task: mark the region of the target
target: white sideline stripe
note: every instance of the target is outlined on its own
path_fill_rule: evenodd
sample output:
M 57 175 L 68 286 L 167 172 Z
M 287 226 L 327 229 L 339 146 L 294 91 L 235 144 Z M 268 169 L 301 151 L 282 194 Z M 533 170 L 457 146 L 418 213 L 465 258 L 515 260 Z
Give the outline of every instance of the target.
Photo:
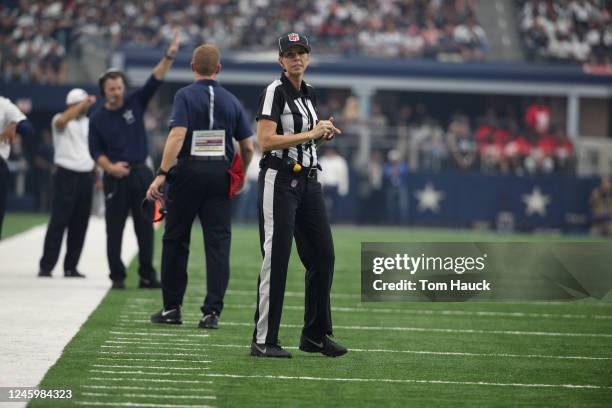
M 211 363 L 211 360 L 189 360 L 167 359 L 149 359 L 137 358 L 109 357 L 97 357 L 98 360 L 121 361 L 133 361 L 156 362 L 180 362 L 196 364 L 202 364 Z
M 463 385 L 521 387 L 540 388 L 560 388 L 583 389 L 612 389 L 612 387 L 586 384 L 549 384 L 509 383 L 503 383 L 467 381 L 433 380 L 401 379 L 369 378 L 348 378 L 326 377 L 294 376 L 255 375 L 242 375 L 214 373 L 209 373 L 205 376 L 214 377 L 256 379 L 291 380 L 324 381 L 351 382 L 372 382 L 395 383 L 441 384 L 448 385 Z
M 187 337 L 209 337 L 209 334 L 197 334 L 175 333 L 162 333 L 150 332 L 146 333 L 142 332 L 128 332 L 110 331 L 109 334 L 123 335 L 146 336 L 166 336 L 170 337 L 174 336 Z
M 80 388 L 91 389 L 118 389 L 125 390 L 148 391 L 176 391 L 183 392 L 188 391 L 205 392 L 212 391 L 212 389 L 202 389 L 198 388 L 196 389 L 192 389 L 173 387 L 153 387 L 131 386 L 122 386 L 116 385 L 112 386 L 100 385 L 81 385 Z
M 140 346 L 118 345 L 101 345 L 101 348 L 106 348 L 127 349 L 125 348 L 132 349 L 145 350 L 150 349 L 155 350 L 159 350 L 159 346 L 150 346 L 152 347 L 144 346 Z M 171 352 L 174 351 L 194 351 L 193 348 L 176 348 L 166 347 L 167 350 Z
M 487 317 L 505 317 L 528 318 L 563 319 L 589 319 L 612 320 L 612 315 L 563 314 L 545 313 L 505 312 L 477 311 L 443 310 L 417 309 L 419 310 L 403 309 L 377 308 L 353 307 L 343 307 L 333 306 L 333 312 L 343 312 L 354 313 L 354 312 L 399 314 L 418 315 L 464 316 Z M 226 304 L 224 308 L 243 309 L 254 309 L 256 305 L 254 304 Z M 140 316 L 150 316 L 149 312 L 144 312 L 140 311 L 129 311 L 127 317 Z M 304 306 L 295 306 L 285 305 L 282 309 L 287 310 L 304 311 Z M 191 316 L 191 313 L 182 312 L 184 316 Z M 127 307 L 140 309 L 140 306 L 129 306 Z M 193 316 L 197 316 L 194 312 Z
M 152 376 L 181 376 L 185 375 L 192 376 L 204 376 L 204 373 L 165 373 L 147 372 L 140 370 L 127 371 L 123 370 L 118 371 L 116 370 L 108 370 L 90 369 L 89 372 L 94 373 L 117 374 L 142 374 Z M 205 367 L 200 370 L 206 370 L 210 368 Z
M 193 367 L 171 367 L 149 366 L 143 366 L 125 365 L 103 364 L 93 364 L 92 367 L 107 368 L 124 368 L 145 369 L 149 369 L 172 370 L 181 370 L 196 371 L 205 369 L 209 368 Z
M 3 323 L 2 332 L 2 350 L 0 357 L 0 387 L 19 385 L 26 387 L 37 386 L 48 370 L 57 360 L 70 340 L 75 336 L 106 294 L 110 286 L 105 247 L 105 220 L 91 216 L 78 268 L 87 275 L 86 279 L 64 279 L 63 274 L 63 260 L 65 253 L 65 241 L 51 279 L 37 277 L 38 261 L 42 253 L 47 223 L 41 224 L 21 233 L 0 241 L 0 319 Z M 137 252 L 136 238 L 133 230 L 131 216 L 125 225 L 122 249 L 122 260 L 128 264 Z M 25 406 L 25 402 L 12 404 L 15 408 Z M 9 212 L 5 215 L 10 219 L 13 214 Z M 62 313 L 50 313 L 52 309 Z M 40 337 L 44 332 L 44 342 Z
M 184 380 L 159 379 L 145 378 L 140 378 L 129 376 L 131 377 L 123 377 L 119 378 L 115 377 L 89 377 L 88 380 L 91 381 L 123 381 L 121 382 L 128 381 L 150 382 L 159 383 L 172 383 L 195 384 L 213 384 L 213 381 Z
M 147 403 L 118 402 L 92 402 L 79 400 L 75 400 L 73 403 L 82 405 L 101 406 L 107 406 L 130 407 L 145 407 L 168 408 L 215 408 L 207 405 L 181 405 L 169 404 Z
M 135 398 L 164 398 L 187 399 L 216 399 L 215 396 L 187 395 L 176 395 L 154 394 L 121 394 L 120 397 Z M 81 395 L 85 396 L 108 397 L 117 397 L 118 395 L 116 394 L 100 392 L 82 392 Z
M 349 351 L 354 352 L 383 353 L 399 353 L 414 354 L 431 355 L 454 356 L 481 357 L 497 357 L 520 358 L 560 359 L 593 360 L 612 360 L 612 357 L 600 357 L 578 356 L 557 356 L 545 355 L 529 354 L 529 355 L 501 353 L 482 353 L 460 352 L 444 352 L 432 351 L 410 350 L 373 349 L 367 349 L 349 348 Z M 206 344 L 210 347 L 229 348 L 248 348 L 248 345 L 224 344 Z M 298 350 L 298 347 L 292 346 L 283 346 L 283 348 L 294 350 Z
M 612 338 L 612 334 L 600 333 L 571 333 L 549 332 L 514 331 L 490 330 L 462 329 L 432 328 L 410 327 L 375 326 L 342 326 L 334 325 L 334 329 L 355 330 L 366 330 L 401 331 L 424 332 L 464 333 L 471 334 L 494 334 L 517 335 L 547 336 L 566 337 L 593 337 Z M 252 326 L 252 323 L 230 322 L 223 322 L 223 325 L 236 326 Z M 302 328 L 303 325 L 281 324 L 280 327 L 293 328 Z
M 168 353 L 157 353 L 135 352 L 131 352 L 111 351 L 100 351 L 99 354 L 124 355 L 133 355 L 164 356 L 168 356 Z M 183 353 L 172 353 L 172 356 L 198 357 L 206 357 L 206 354 Z

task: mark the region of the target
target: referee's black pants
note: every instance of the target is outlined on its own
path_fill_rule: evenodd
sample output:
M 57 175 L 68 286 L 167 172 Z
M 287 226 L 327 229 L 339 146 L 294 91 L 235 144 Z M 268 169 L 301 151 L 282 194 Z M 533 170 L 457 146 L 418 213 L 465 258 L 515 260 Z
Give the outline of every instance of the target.
M 123 232 L 128 213 L 132 215 L 134 228 L 137 238 L 139 250 L 139 276 L 143 279 L 155 279 L 155 271 L 152 264 L 153 252 L 153 212 L 149 211 L 145 214 L 142 210 L 142 202 L 145 197 L 147 189 L 153 179 L 153 173 L 146 165 L 138 165 L 132 165 L 128 176 L 121 178 L 115 178 L 105 172 L 104 179 L 105 206 L 106 210 L 105 215 L 107 239 L 107 255 L 110 271 L 110 279 L 114 281 L 124 281 L 126 276 L 126 269 L 121 259 L 121 253 Z
M 83 246 L 91 212 L 94 178 L 92 172 L 77 172 L 59 167 L 53 176 L 53 199 L 51 205 L 51 215 L 44 242 L 43 254 L 38 265 L 42 271 L 52 271 L 57 262 L 65 230 L 67 229 L 66 252 L 64 260 L 64 271 L 72 271 L 76 269 Z
M 305 306 L 303 334 L 317 342 L 327 334 L 332 334 L 330 294 L 335 260 L 333 241 L 320 184 L 315 178 L 309 178 L 305 175 L 294 175 L 284 171 L 264 167 L 260 172 L 258 201 L 260 240 L 263 262 L 258 281 L 258 291 L 253 340 L 258 343 L 277 344 L 283 304 L 288 264 L 294 236 L 301 261 L 305 268 Z
M 5 213 L 7 196 L 9 183 L 10 173 L 6 161 L 0 156 L 0 240 L 2 236 L 2 229 L 3 221 Z
M 188 282 L 187 269 L 191 231 L 195 215 L 199 217 L 204 239 L 206 266 L 207 293 L 201 309 L 205 315 L 214 312 L 220 315 L 223 308 L 223 301 L 229 280 L 229 262 L 231 238 L 231 209 L 228 195 L 230 182 L 227 161 L 218 161 L 180 160 L 178 164 L 169 177 L 166 204 L 167 212 L 163 244 L 161 267 L 161 275 L 164 309 L 170 310 L 181 306 Z

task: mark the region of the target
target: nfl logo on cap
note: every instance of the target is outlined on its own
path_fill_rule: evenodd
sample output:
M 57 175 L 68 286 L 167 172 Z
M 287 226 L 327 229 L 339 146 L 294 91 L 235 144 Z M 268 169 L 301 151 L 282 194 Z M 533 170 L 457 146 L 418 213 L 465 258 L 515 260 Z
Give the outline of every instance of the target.
M 300 37 L 299 36 L 297 33 L 290 33 L 288 36 L 289 41 L 294 42 L 295 42 L 299 41 Z

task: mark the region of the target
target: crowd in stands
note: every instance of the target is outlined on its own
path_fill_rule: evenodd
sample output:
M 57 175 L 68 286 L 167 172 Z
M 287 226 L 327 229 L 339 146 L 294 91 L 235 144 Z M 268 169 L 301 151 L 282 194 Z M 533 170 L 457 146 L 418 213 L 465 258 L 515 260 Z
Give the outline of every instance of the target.
M 36 82 L 54 84 L 64 83 L 66 79 L 66 66 L 65 57 L 71 43 L 73 28 L 75 24 L 67 10 L 65 5 L 58 1 L 33 1 L 22 0 L 0 2 L 0 68 L 2 73 L 0 79 L 9 82 Z
M 612 65 L 612 24 L 610 4 L 610 0 L 516 0 L 519 8 L 519 26 L 524 38 L 528 59 L 533 60 L 545 60 L 555 62 L 575 62 L 606 65 Z
M 355 54 L 382 57 L 412 57 L 435 58 L 456 61 L 482 59 L 487 51 L 486 33 L 478 24 L 475 14 L 476 0 L 395 0 L 379 1 L 357 0 L 325 0 L 316 2 L 272 0 L 190 0 L 186 1 L 166 0 L 133 0 L 129 1 L 93 0 L 15 0 L 0 2 L 0 65 L 2 69 L 2 79 L 6 81 L 61 83 L 66 79 L 66 54 L 84 42 L 93 41 L 108 49 L 120 47 L 163 47 L 170 39 L 174 28 L 181 32 L 185 50 L 205 42 L 215 43 L 222 49 L 246 51 L 268 51 L 281 32 L 296 31 L 308 33 L 318 53 L 327 53 L 348 55 Z
M 501 114 L 490 108 L 479 117 L 471 117 L 457 110 L 450 118 L 436 118 L 428 112 L 425 104 L 384 107 L 376 102 L 372 108 L 372 114 L 367 123 L 372 139 L 372 146 L 380 148 L 384 154 L 393 149 L 399 155 L 398 159 L 406 162 L 412 170 L 445 171 L 473 171 L 491 174 L 513 174 L 519 176 L 531 174 L 573 174 L 575 167 L 574 147 L 561 124 L 552 124 L 550 108 L 542 98 L 536 98 L 527 106 L 522 116 Z M 350 95 L 344 102 L 332 96 L 321 108 L 322 117 L 334 116 L 342 127 L 350 133 L 357 133 L 359 128 L 357 99 Z M 393 112 L 387 115 L 384 111 Z

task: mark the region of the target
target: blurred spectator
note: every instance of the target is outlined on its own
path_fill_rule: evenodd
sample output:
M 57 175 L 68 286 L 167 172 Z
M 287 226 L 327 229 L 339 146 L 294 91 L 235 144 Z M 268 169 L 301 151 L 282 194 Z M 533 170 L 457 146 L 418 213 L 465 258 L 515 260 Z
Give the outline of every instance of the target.
M 406 222 L 408 218 L 408 212 L 409 208 L 407 183 L 408 181 L 408 168 L 405 162 L 401 160 L 401 156 L 397 150 L 390 150 L 387 156 L 388 160 L 383 169 L 387 212 L 387 221 L 393 223 L 398 220 L 402 223 Z
M 525 123 L 527 130 L 540 135 L 546 134 L 549 130 L 551 113 L 550 112 L 550 106 L 546 104 L 543 98 L 537 97 L 527 108 L 525 114 Z
M 330 222 L 334 222 L 338 219 L 339 213 L 339 206 L 337 205 L 341 197 L 347 196 L 349 191 L 349 176 L 348 165 L 344 157 L 339 155 L 334 147 L 327 147 L 324 154 L 319 160 L 320 166 L 325 170 L 319 172 L 319 179 L 324 191 L 324 196 L 330 220 Z
M 555 168 L 557 172 L 568 173 L 573 172 L 575 162 L 574 145 L 568 137 L 563 127 L 557 125 L 554 133 L 555 141 L 553 154 L 553 158 L 555 163 Z
M 372 223 L 379 224 L 383 219 L 384 209 L 383 190 L 383 175 L 384 171 L 383 166 L 384 162 L 383 153 L 379 150 L 374 150 L 370 158 L 366 163 L 357 164 L 357 170 L 360 179 L 359 198 L 360 205 L 358 218 L 360 223 Z
M 451 168 L 462 170 L 473 170 L 476 161 L 478 148 L 470 129 L 468 116 L 458 114 L 454 116 L 449 126 L 446 137 L 449 150 L 452 159 L 451 164 Z
M 509 131 L 511 138 L 509 142 L 503 147 L 503 154 L 508 170 L 512 172 L 516 175 L 522 176 L 525 173 L 524 164 L 525 159 L 530 155 L 532 146 L 526 137 L 520 132 L 516 120 L 509 121 Z
M 592 216 L 591 233 L 594 235 L 599 235 L 608 236 L 612 235 L 612 185 L 608 176 L 603 176 L 601 179 L 600 185 L 593 190 L 591 194 L 590 201 Z

